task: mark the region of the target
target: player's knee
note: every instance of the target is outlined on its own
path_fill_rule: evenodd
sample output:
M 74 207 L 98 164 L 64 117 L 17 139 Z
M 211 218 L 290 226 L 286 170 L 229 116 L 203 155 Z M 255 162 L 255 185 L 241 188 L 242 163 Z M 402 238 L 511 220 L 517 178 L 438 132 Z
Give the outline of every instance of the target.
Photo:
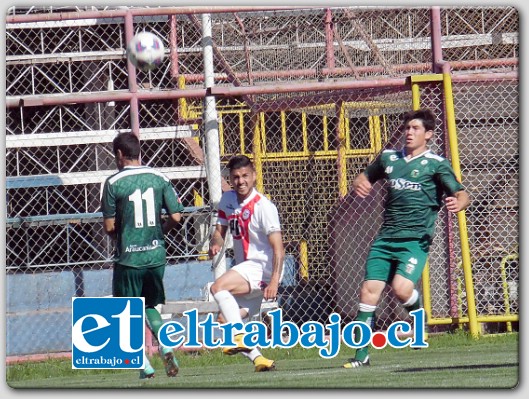
M 218 281 L 215 281 L 210 287 L 210 291 L 212 295 L 214 295 L 220 291 L 224 290 L 225 289 L 222 284 Z
M 394 288 L 393 291 L 398 300 L 402 303 L 407 303 L 413 295 L 414 291 L 413 287 L 406 287 L 400 286 Z
M 361 302 L 366 303 L 377 303 L 380 296 L 380 292 L 379 291 L 374 289 L 367 284 L 363 284 L 361 288 L 360 293 Z

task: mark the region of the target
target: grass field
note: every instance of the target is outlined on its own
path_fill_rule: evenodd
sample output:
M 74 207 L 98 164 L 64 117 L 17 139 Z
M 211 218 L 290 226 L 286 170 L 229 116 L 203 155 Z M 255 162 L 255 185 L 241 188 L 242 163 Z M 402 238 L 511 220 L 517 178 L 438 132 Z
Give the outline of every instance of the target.
M 462 333 L 430 336 L 429 348 L 420 350 L 387 348 L 380 350 L 371 349 L 371 367 L 349 370 L 340 367 L 354 351 L 344 346 L 338 356 L 330 360 L 322 359 L 315 350 L 307 350 L 300 348 L 263 350 L 264 355 L 276 360 L 277 368 L 274 372 L 254 373 L 252 364 L 242 356 L 225 356 L 219 350 L 194 353 L 177 352 L 181 371 L 176 378 L 165 377 L 161 360 L 156 356 L 152 362 L 157 371 L 155 379 L 139 380 L 137 371 L 113 370 L 71 370 L 71 360 L 50 360 L 45 362 L 16 364 L 7 367 L 7 384 L 13 388 L 161 388 L 185 389 L 206 388 L 409 388 L 513 388 L 519 383 L 519 353 L 518 334 L 487 336 L 474 340 Z

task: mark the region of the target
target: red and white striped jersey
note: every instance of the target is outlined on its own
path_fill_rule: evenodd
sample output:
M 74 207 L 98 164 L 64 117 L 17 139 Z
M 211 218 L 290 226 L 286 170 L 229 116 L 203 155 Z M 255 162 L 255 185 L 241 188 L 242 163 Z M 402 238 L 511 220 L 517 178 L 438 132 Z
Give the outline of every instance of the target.
M 248 196 L 243 203 L 239 204 L 235 190 L 230 191 L 223 193 L 219 204 L 218 219 L 217 223 L 226 226 L 228 225 L 233 238 L 235 261 L 236 265 L 247 260 L 263 261 L 267 263 L 272 261 L 273 251 L 268 240 L 268 234 L 281 230 L 278 212 L 276 206 L 268 199 L 264 195 L 253 189 L 252 193 Z

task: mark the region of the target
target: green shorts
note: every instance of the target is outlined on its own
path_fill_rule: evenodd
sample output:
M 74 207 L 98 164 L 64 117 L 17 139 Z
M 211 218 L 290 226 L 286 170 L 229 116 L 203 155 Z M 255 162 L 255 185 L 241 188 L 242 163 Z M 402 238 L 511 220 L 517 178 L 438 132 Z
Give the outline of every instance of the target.
M 399 274 L 415 284 L 420 280 L 427 259 L 431 241 L 427 239 L 416 239 L 402 238 L 396 239 L 376 238 L 371 247 L 366 261 L 365 276 L 365 280 L 375 280 L 384 281 L 390 284 L 395 274 Z
M 163 283 L 163 278 L 165 270 L 165 265 L 147 268 L 136 268 L 115 264 L 113 272 L 112 289 L 113 296 L 118 297 L 145 297 L 145 307 L 153 307 L 159 304 L 165 304 L 165 293 Z

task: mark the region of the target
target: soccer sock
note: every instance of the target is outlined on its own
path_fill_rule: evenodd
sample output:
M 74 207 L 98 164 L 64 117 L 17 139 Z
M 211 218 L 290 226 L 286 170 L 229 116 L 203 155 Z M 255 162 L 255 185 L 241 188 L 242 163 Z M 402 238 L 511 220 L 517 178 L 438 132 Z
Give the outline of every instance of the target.
M 222 314 L 227 322 L 232 324 L 237 323 L 243 324 L 238 304 L 233 296 L 228 290 L 223 290 L 218 292 L 213 296 L 217 303 Z
M 355 321 L 361 321 L 367 324 L 372 328 L 374 327 L 374 318 L 376 306 L 359 303 L 359 310 L 356 317 Z M 363 362 L 368 356 L 368 346 L 367 345 L 364 347 L 356 349 L 355 359 Z M 354 331 L 355 337 L 355 341 L 360 341 L 360 329 L 356 328 Z
M 146 307 L 146 316 L 147 324 L 149 328 L 154 335 L 157 340 L 159 330 L 163 324 L 161 316 L 157 309 L 152 307 Z M 172 350 L 171 348 L 167 348 L 160 344 L 160 348 L 162 355 L 164 355 Z
M 146 354 L 144 352 L 144 369 L 152 368 L 152 367 L 148 358 Z
M 412 311 L 417 310 L 422 307 L 420 297 L 418 291 L 414 289 L 410 297 L 407 301 L 402 304 L 404 308 L 408 311 L 408 313 Z
M 406 309 L 408 313 L 419 309 L 422 308 L 422 303 L 421 298 L 417 290 L 414 289 L 412 294 L 408 300 L 402 304 L 405 309 Z M 425 323 L 424 327 L 426 332 L 428 332 L 427 318 L 425 314 Z
M 253 362 L 257 357 L 261 355 L 261 353 L 256 347 L 249 352 L 240 352 L 242 355 L 248 358 Z
M 152 307 L 147 307 L 146 310 L 146 318 L 148 326 L 152 332 L 155 336 L 156 337 L 158 336 L 158 332 L 162 325 L 163 324 L 161 316 L 157 309 Z

